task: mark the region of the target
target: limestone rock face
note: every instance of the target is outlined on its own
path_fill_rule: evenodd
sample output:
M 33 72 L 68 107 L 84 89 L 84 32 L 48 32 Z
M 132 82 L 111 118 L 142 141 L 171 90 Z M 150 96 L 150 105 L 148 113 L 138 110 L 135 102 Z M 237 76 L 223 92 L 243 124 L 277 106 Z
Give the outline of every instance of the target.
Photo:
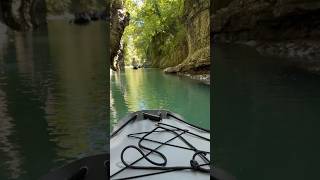
M 111 8 L 110 21 L 110 41 L 111 69 L 116 70 L 117 70 L 116 66 L 114 64 L 114 59 L 117 54 L 117 53 L 120 48 L 120 42 L 125 28 L 129 23 L 130 16 L 129 15 L 124 9 L 123 2 L 122 0 L 112 0 L 110 8 Z
M 213 34 L 217 39 L 225 41 L 241 41 L 252 40 L 275 41 L 279 41 L 299 39 L 309 39 L 320 38 L 320 1 L 316 0 L 234 0 L 215 9 L 212 17 L 213 27 Z
M 179 32 L 178 31 L 179 35 L 175 34 L 175 40 L 176 42 L 174 46 L 169 50 L 163 50 L 162 48 L 158 48 L 165 46 L 167 40 L 171 34 L 163 32 L 158 33 L 154 35 L 150 44 L 147 52 L 147 56 L 148 62 L 151 67 L 155 67 L 163 69 L 164 68 L 175 66 L 179 64 L 188 56 L 188 52 L 187 31 L 186 33 L 184 28 L 183 30 Z
M 210 21 L 210 4 L 209 0 L 200 0 L 196 1 L 190 0 L 186 0 L 184 5 L 185 9 L 184 15 L 185 19 L 186 35 L 187 43 L 186 45 L 188 50 L 187 57 L 178 65 L 174 67 L 168 67 L 163 71 L 167 73 L 198 74 L 210 74 Z
M 210 31 L 210 14 L 209 9 L 210 5 L 208 0 L 200 0 L 196 1 L 190 0 L 186 0 L 184 5 L 185 9 L 184 15 L 186 19 L 184 23 L 186 27 L 187 33 L 187 37 L 189 49 L 189 55 L 191 55 L 198 50 L 209 46 L 210 36 L 209 29 Z
M 120 47 L 115 58 L 114 57 L 115 61 L 115 66 L 117 70 L 124 71 L 125 69 L 124 51 L 124 47 L 127 45 L 122 42 L 120 42 Z

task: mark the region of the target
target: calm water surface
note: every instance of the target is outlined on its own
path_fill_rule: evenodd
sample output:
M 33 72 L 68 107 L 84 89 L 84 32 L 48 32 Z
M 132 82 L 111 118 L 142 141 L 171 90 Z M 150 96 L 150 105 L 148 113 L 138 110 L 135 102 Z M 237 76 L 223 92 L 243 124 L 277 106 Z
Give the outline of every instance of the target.
M 71 25 L 63 21 L 49 21 L 48 30 L 30 33 L 1 32 L 0 37 L 0 160 L 0 180 L 10 179 L 33 180 L 48 172 L 51 168 L 59 166 L 79 157 L 106 151 L 105 142 L 107 122 L 106 117 L 106 73 L 105 64 L 107 59 L 106 50 L 106 28 L 104 23 L 96 23 L 82 27 Z
M 215 48 L 214 80 L 213 99 L 213 124 L 215 141 L 214 146 L 214 154 L 216 165 L 228 170 L 240 180 L 284 180 L 319 179 L 320 145 L 320 76 L 305 73 L 293 67 L 284 59 L 260 56 L 255 50 L 242 46 L 235 46 L 218 44 Z
M 117 73 L 112 72 L 110 77 L 111 79 L 110 83 L 111 89 L 110 93 L 111 111 L 111 123 L 112 125 L 116 124 L 119 120 L 130 112 L 146 109 L 165 109 L 179 114 L 185 118 L 188 121 L 205 128 L 210 128 L 210 86 L 184 78 L 176 76 L 164 74 L 161 70 L 155 69 L 142 69 L 134 70 L 128 67 L 125 72 Z

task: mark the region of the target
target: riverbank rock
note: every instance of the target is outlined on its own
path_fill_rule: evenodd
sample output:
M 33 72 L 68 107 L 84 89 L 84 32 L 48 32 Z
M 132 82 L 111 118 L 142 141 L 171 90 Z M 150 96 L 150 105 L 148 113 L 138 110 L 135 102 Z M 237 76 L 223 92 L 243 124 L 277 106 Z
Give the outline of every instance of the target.
M 187 0 L 185 2 L 185 11 L 184 15 L 185 19 L 184 23 L 186 28 L 186 37 L 187 55 L 185 59 L 179 64 L 175 66 L 164 69 L 164 73 L 176 73 L 182 75 L 198 77 L 200 75 L 207 77 L 209 83 L 210 79 L 210 67 L 211 63 L 210 56 L 210 12 L 209 10 L 210 4 L 209 0 L 201 0 L 197 1 Z
M 292 58 L 299 59 L 294 61 L 295 63 L 300 62 L 305 68 L 305 64 L 312 61 L 312 66 L 320 66 L 319 52 L 318 52 L 320 41 L 320 1 L 316 0 L 232 0 L 228 0 L 223 3 L 218 3 L 214 4 L 214 12 L 212 16 L 212 27 L 215 40 L 230 43 L 241 43 L 255 47 L 260 53 Z M 320 69 L 320 68 L 306 68 L 308 69 Z M 314 63 L 318 60 L 318 63 Z

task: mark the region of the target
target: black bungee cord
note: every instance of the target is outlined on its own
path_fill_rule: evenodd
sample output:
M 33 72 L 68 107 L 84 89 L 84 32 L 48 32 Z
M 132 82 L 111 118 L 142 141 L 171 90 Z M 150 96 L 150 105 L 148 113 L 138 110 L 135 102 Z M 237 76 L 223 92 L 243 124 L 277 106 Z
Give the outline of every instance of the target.
M 144 132 L 129 134 L 128 137 L 132 137 L 140 139 L 138 145 L 138 147 L 133 145 L 128 146 L 123 149 L 121 153 L 121 160 L 125 167 L 111 176 L 112 177 L 115 175 L 128 168 L 133 169 L 156 170 L 161 170 L 160 172 L 156 172 L 152 173 L 133 176 L 129 177 L 114 179 L 115 180 L 122 180 L 131 179 L 149 176 L 166 173 L 175 171 L 184 170 L 192 170 L 205 173 L 210 173 L 210 168 L 204 168 L 203 166 L 210 166 L 210 160 L 206 156 L 209 152 L 202 151 L 195 148 L 192 144 L 182 137 L 182 134 L 188 133 L 196 136 L 200 138 L 205 140 L 210 141 L 209 139 L 192 133 L 187 130 L 183 129 L 170 125 L 162 123 L 158 123 L 158 126 L 149 132 Z M 184 149 L 191 150 L 195 152 L 190 162 L 190 166 L 178 166 L 166 167 L 167 161 L 166 156 L 156 149 L 158 149 L 164 145 L 172 146 L 174 147 Z M 146 137 L 155 132 L 171 132 L 176 136 L 165 142 L 154 141 L 146 138 Z M 130 164 L 126 162 L 124 157 L 125 153 L 129 149 L 135 149 L 143 156 L 136 161 Z M 176 138 L 181 139 L 185 144 L 189 146 L 189 148 L 187 148 L 170 144 L 168 142 Z M 141 144 L 142 141 L 152 141 L 161 145 L 154 149 L 152 149 L 147 147 Z M 146 160 L 154 166 L 135 166 L 134 164 L 142 159 Z M 152 160 L 147 156 L 151 154 L 155 154 L 162 158 L 162 162 L 156 162 Z M 201 157 L 205 162 L 204 164 L 199 164 L 196 160 L 197 156 Z M 133 136 L 139 134 L 146 134 L 142 137 Z M 146 154 L 141 150 L 147 150 L 150 151 Z M 163 126 L 171 127 L 176 129 L 169 129 Z M 182 131 L 182 133 L 177 133 L 177 131 Z M 163 130 L 157 130 L 161 128 Z
M 189 170 L 196 171 L 204 173 L 210 173 L 210 168 L 203 168 L 209 166 L 210 166 L 210 160 L 206 157 L 210 152 L 198 150 L 189 142 L 181 135 L 188 134 L 199 138 L 203 140 L 210 141 L 210 139 L 194 133 L 188 131 L 188 130 L 177 127 L 168 124 L 160 123 L 161 115 L 150 115 L 146 113 L 143 113 L 143 117 L 150 120 L 157 121 L 157 127 L 150 131 L 129 134 L 128 137 L 139 139 L 138 147 L 131 145 L 124 148 L 121 153 L 121 160 L 124 166 L 125 167 L 110 176 L 110 161 L 108 160 L 104 162 L 104 164 L 106 171 L 105 176 L 111 178 L 113 177 L 121 172 L 126 169 L 134 169 L 153 170 L 157 171 L 151 173 L 132 176 L 115 179 L 112 180 L 123 180 L 139 178 L 160 174 L 183 170 Z M 163 146 L 169 146 L 187 150 L 194 151 L 194 153 L 190 161 L 190 166 L 174 166 L 168 167 L 166 166 L 168 161 L 166 156 L 157 149 Z M 67 180 L 84 180 L 87 178 L 89 170 L 87 166 L 83 166 L 71 175 Z M 169 132 L 174 134 L 175 136 L 165 142 L 157 141 L 146 137 L 153 133 L 160 133 L 162 132 Z M 129 163 L 125 161 L 125 154 L 128 149 L 134 149 L 140 153 L 143 156 L 134 162 L 129 164 Z M 177 138 L 178 138 L 184 142 L 188 146 L 186 147 L 180 146 L 173 144 L 168 143 Z M 142 144 L 143 141 L 147 141 L 156 143 L 161 145 L 155 148 L 150 148 Z M 143 159 L 144 159 L 154 166 L 139 166 L 133 165 Z M 160 157 L 160 162 L 156 162 L 148 157 L 151 153 Z M 135 115 L 121 127 L 123 127 L 137 118 L 137 115 Z M 204 163 L 200 165 L 196 159 L 198 157 L 203 158 Z M 208 130 L 204 130 L 200 128 L 194 127 L 206 132 L 210 132 Z M 146 153 L 142 150 L 145 150 L 149 153 Z M 122 129 L 123 128 L 119 128 L 118 131 Z M 144 135 L 142 137 L 137 135 Z M 183 122 L 183 120 L 177 119 Z M 177 118 L 179 117 L 171 116 Z M 117 132 L 113 134 L 114 136 Z
M 165 143 L 167 143 L 179 137 L 185 133 L 185 131 L 184 131 L 180 133 L 174 137 L 166 141 Z M 125 167 L 116 172 L 110 176 L 111 178 L 116 175 L 120 173 L 129 167 L 125 166 Z M 144 158 L 142 157 L 138 159 L 129 165 L 132 165 L 138 162 Z M 163 146 L 161 145 L 160 145 L 153 150 L 156 150 L 158 149 Z M 147 156 L 152 153 L 150 152 L 145 155 Z

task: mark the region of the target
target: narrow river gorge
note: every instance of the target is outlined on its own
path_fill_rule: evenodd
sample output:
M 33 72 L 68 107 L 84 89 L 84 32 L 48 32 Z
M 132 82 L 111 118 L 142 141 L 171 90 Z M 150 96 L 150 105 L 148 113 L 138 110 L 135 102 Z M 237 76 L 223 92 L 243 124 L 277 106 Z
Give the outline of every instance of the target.
M 132 68 L 128 68 L 123 72 L 112 72 L 110 78 L 110 99 L 111 127 L 116 124 L 117 124 L 118 120 L 127 115 L 128 113 L 145 109 L 165 109 L 179 114 L 184 117 L 187 121 L 205 128 L 210 129 L 210 86 L 204 84 L 195 80 L 191 80 L 185 77 L 181 77 L 173 75 L 164 74 L 160 69 L 153 68 L 133 70 Z

